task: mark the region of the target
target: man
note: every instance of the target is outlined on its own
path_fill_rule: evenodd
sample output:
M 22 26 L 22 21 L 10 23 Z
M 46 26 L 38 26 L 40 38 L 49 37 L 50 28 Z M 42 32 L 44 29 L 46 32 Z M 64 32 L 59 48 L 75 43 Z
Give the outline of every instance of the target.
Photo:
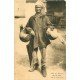
M 30 18 L 26 26 L 26 30 L 28 31 L 28 30 L 32 29 L 30 32 L 31 35 L 33 36 L 30 40 L 30 42 L 28 46 L 27 45 L 28 51 L 29 56 L 30 54 L 29 58 L 30 58 L 32 54 L 32 66 L 30 70 L 30 72 L 34 71 L 34 70 L 38 69 L 39 64 L 37 56 L 38 48 L 40 49 L 41 55 L 41 72 L 44 78 L 45 77 L 46 77 L 47 74 L 46 69 L 46 48 L 47 46 L 50 42 L 48 38 L 47 39 L 46 31 L 49 27 L 50 29 L 51 24 L 52 25 L 50 21 L 49 20 L 49 19 L 46 15 L 42 14 L 42 12 L 43 6 L 41 4 L 37 4 L 36 6 L 35 4 L 35 10 L 36 14 L 31 17 Z

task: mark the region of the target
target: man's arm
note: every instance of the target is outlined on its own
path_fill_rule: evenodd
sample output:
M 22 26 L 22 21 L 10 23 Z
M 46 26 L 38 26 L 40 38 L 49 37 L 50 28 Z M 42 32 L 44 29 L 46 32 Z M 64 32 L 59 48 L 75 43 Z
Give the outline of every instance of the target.
M 44 17 L 46 18 L 46 23 L 47 27 L 51 29 L 52 31 L 54 28 L 54 27 L 50 20 L 49 20 L 48 16 Z
M 35 34 L 32 28 L 32 17 L 30 17 L 30 19 L 28 21 L 26 26 L 25 27 L 26 31 L 30 34 L 34 36 Z

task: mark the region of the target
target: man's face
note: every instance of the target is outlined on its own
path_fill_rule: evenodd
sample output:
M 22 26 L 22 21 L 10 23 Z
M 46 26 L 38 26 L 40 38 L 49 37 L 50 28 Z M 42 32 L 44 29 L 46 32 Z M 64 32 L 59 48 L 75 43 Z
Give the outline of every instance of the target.
M 36 6 L 35 9 L 36 13 L 41 13 L 42 9 L 42 7 L 40 6 Z

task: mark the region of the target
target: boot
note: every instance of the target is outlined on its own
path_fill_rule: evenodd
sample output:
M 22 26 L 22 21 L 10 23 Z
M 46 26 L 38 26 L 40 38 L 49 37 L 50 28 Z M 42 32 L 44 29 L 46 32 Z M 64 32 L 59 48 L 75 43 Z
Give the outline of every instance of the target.
M 32 72 L 35 70 L 37 70 L 39 65 L 37 62 L 29 71 Z
M 46 67 L 44 66 L 41 67 L 41 72 L 44 78 L 45 76 L 46 78 L 47 72 L 46 71 Z

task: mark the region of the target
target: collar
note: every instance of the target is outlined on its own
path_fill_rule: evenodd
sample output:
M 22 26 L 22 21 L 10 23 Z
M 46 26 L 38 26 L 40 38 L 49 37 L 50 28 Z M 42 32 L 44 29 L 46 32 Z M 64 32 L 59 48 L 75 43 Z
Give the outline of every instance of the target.
M 41 13 L 41 14 L 38 15 L 38 17 L 43 17 L 45 15 Z M 37 16 L 37 14 L 36 14 L 32 17 L 36 18 Z

